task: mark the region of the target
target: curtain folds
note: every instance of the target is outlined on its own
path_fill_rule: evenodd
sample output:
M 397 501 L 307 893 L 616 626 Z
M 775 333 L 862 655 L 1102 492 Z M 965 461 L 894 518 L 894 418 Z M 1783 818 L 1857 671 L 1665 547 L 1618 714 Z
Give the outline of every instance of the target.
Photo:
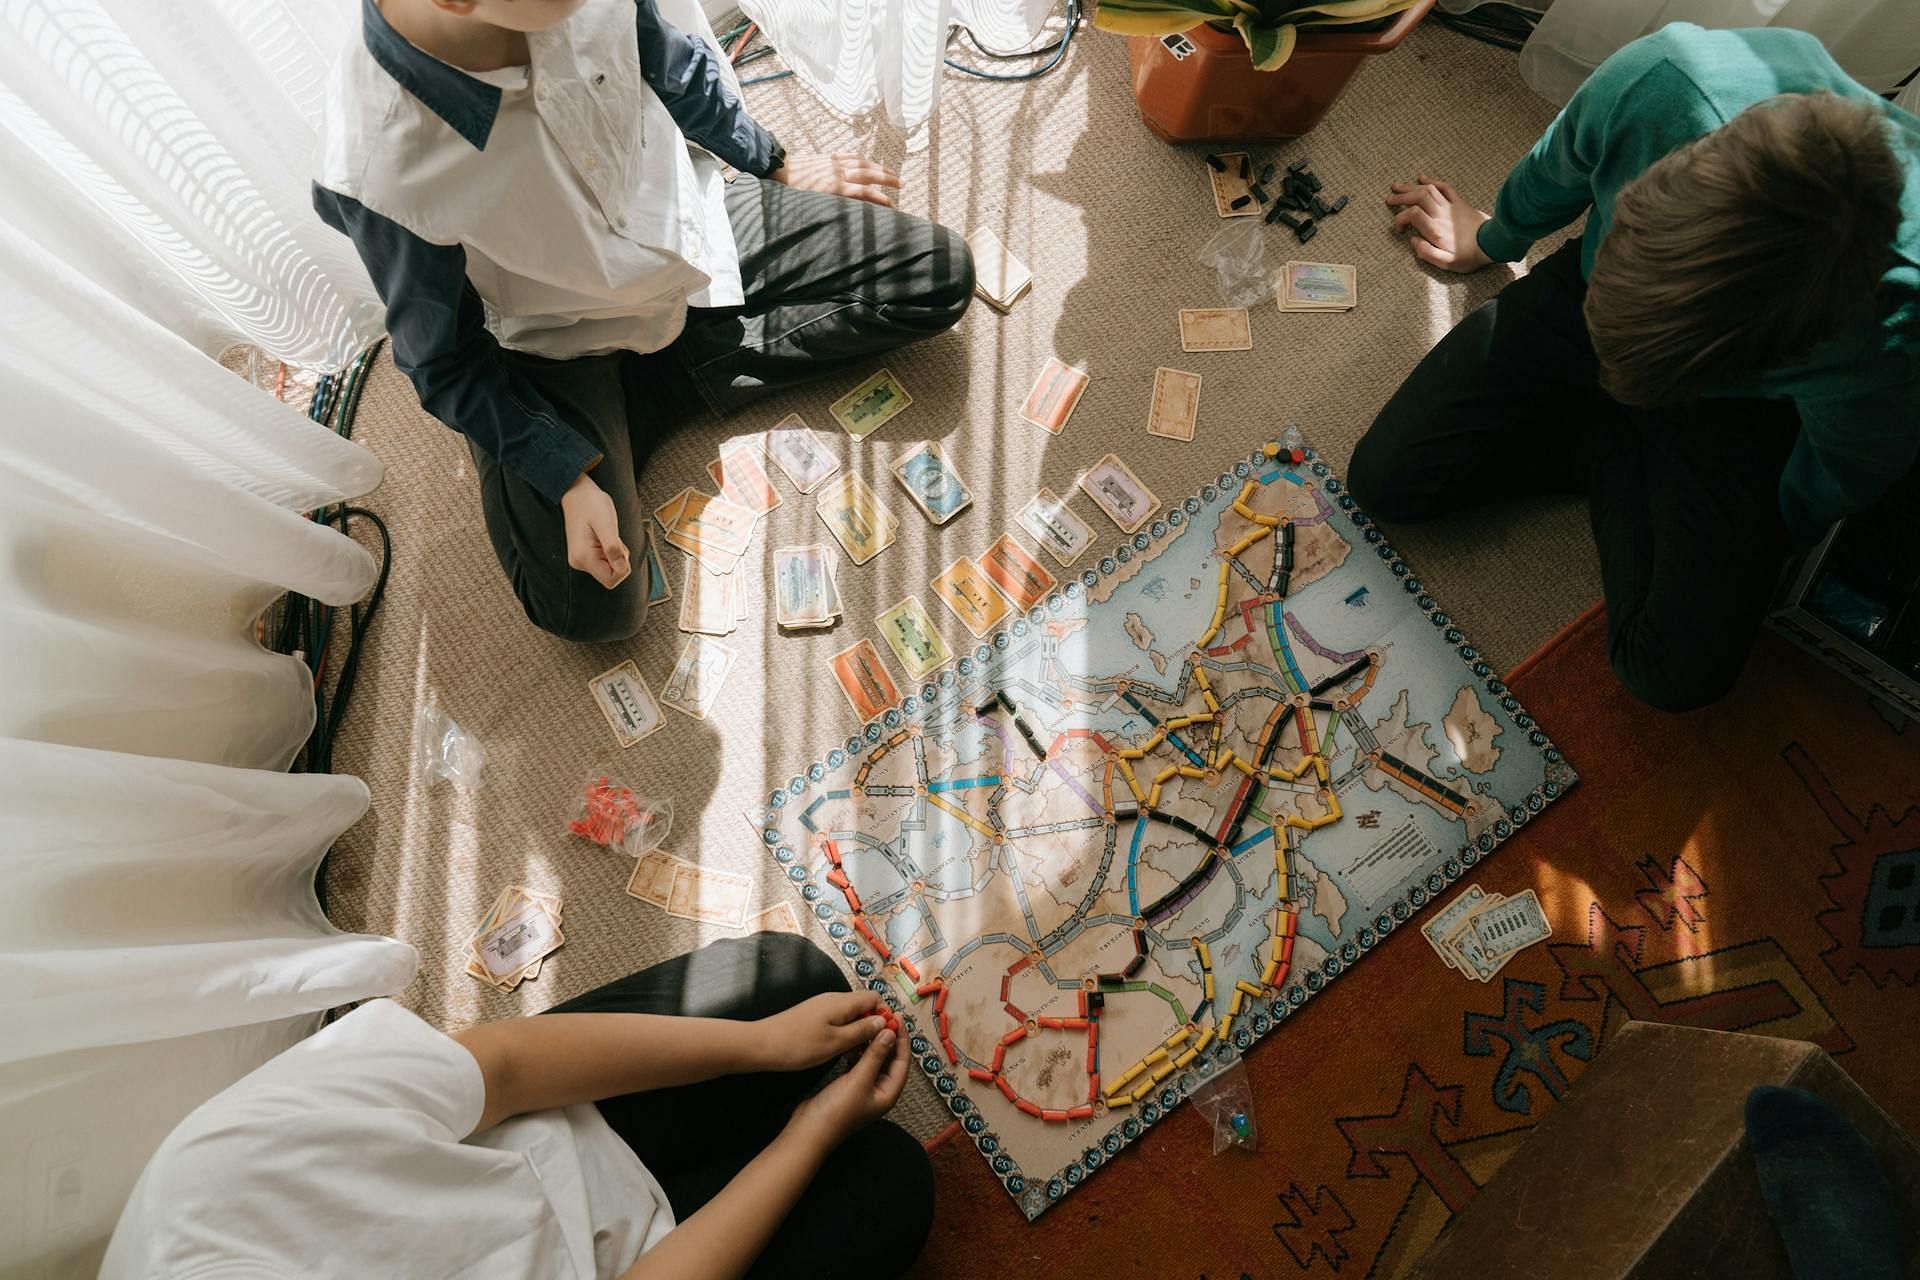
M 789 67 L 832 109 L 850 116 L 882 107 L 894 123 L 909 128 L 923 123 L 936 108 L 950 27 L 962 26 L 989 49 L 1011 52 L 1032 44 L 1055 5 L 1055 0 L 740 0 L 741 10 L 758 23 Z
M 314 1029 L 327 1008 L 401 989 L 417 965 L 413 949 L 388 938 L 343 934 L 326 922 L 312 891 L 319 858 L 369 804 L 357 778 L 285 774 L 316 714 L 309 668 L 258 644 L 253 627 L 262 610 L 287 588 L 342 606 L 368 591 L 377 566 L 363 547 L 302 513 L 372 490 L 382 473 L 373 456 L 228 372 L 85 269 L 106 260 L 42 238 L 0 212 L 0 277 L 9 283 L 0 319 L 0 820 L 0 1162 L 0 1274 L 91 1275 L 133 1180 L 160 1139 L 194 1106 Z M 132 264 L 119 260 L 105 276 L 124 283 Z
M 351 245 L 311 213 L 309 183 L 332 54 L 357 17 L 357 6 L 337 0 L 0 0 L 0 218 L 31 229 L 66 261 L 80 266 L 154 320 L 210 355 L 243 341 L 304 369 L 336 369 L 380 333 L 384 315 Z

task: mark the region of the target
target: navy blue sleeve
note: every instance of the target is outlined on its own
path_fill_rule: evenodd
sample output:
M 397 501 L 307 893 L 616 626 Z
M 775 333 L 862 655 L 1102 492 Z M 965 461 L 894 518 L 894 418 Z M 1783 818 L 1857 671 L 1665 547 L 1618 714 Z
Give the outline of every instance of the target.
M 584 437 L 561 422 L 551 405 L 532 384 L 509 368 L 494 337 L 485 326 L 483 303 L 466 277 L 464 248 L 432 244 L 353 199 L 314 184 L 314 207 L 324 221 L 351 237 L 385 306 L 395 365 L 410 378 L 424 408 L 443 423 L 461 433 L 555 504 L 577 477 L 599 461 L 602 455 Z
M 749 116 L 738 96 L 730 88 L 705 41 L 692 38 L 663 21 L 654 0 L 636 0 L 640 72 L 687 138 L 738 170 L 761 178 L 768 174 L 774 141 L 772 135 Z

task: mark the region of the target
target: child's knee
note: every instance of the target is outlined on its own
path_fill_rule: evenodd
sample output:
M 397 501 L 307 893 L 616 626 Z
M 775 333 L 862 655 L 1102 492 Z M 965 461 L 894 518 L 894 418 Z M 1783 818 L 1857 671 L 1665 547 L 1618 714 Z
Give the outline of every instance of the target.
M 845 971 L 839 963 L 809 939 L 786 933 L 762 933 L 751 939 L 760 949 L 761 962 L 768 970 L 780 973 L 804 993 L 800 998 L 818 994 L 850 991 L 851 987 Z
M 1431 517 L 1433 507 L 1408 467 L 1376 433 L 1370 432 L 1357 443 L 1346 470 L 1348 490 L 1367 515 L 1395 523 L 1415 522 Z
M 637 634 L 645 620 L 648 606 L 642 573 L 636 573 L 610 591 L 579 573 L 582 583 L 573 585 L 566 598 L 558 603 L 522 600 L 527 616 L 535 625 L 558 638 L 576 643 L 608 643 L 629 639 Z

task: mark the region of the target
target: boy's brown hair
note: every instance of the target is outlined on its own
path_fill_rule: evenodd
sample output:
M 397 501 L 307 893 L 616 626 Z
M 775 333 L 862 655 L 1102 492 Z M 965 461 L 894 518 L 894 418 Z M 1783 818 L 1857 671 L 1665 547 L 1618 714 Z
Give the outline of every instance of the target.
M 1868 310 L 1899 227 L 1903 173 L 1876 105 L 1823 94 L 1785 94 L 1755 104 L 1720 128 L 1663 157 L 1621 190 L 1591 270 L 1584 310 L 1604 389 L 1622 403 L 1638 406 L 1676 403 L 1788 364 Z

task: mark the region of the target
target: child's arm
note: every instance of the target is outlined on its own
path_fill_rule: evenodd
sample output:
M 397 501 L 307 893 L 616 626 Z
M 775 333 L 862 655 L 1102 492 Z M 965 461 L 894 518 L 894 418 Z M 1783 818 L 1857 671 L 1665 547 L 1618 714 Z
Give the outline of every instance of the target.
M 773 135 L 752 119 L 722 73 L 706 41 L 690 37 L 665 21 L 653 0 L 636 0 L 639 64 L 643 76 L 687 138 L 740 171 L 764 178 L 773 170 L 776 145 Z
M 829 1153 L 851 1133 L 892 1108 L 905 1082 L 909 1058 L 905 1042 L 889 1029 L 876 1036 L 852 1068 L 801 1105 L 780 1135 L 738 1173 L 717 1196 L 674 1228 L 659 1244 L 645 1252 L 622 1276 L 620 1280 L 729 1280 L 744 1273 L 762 1251 Z
M 868 1044 L 882 1025 L 877 994 L 863 990 L 819 995 L 760 1021 L 617 1013 L 554 1013 L 477 1025 L 451 1036 L 474 1056 L 485 1084 L 485 1105 L 476 1133 L 515 1115 L 696 1082 L 730 1074 L 805 1069 Z

